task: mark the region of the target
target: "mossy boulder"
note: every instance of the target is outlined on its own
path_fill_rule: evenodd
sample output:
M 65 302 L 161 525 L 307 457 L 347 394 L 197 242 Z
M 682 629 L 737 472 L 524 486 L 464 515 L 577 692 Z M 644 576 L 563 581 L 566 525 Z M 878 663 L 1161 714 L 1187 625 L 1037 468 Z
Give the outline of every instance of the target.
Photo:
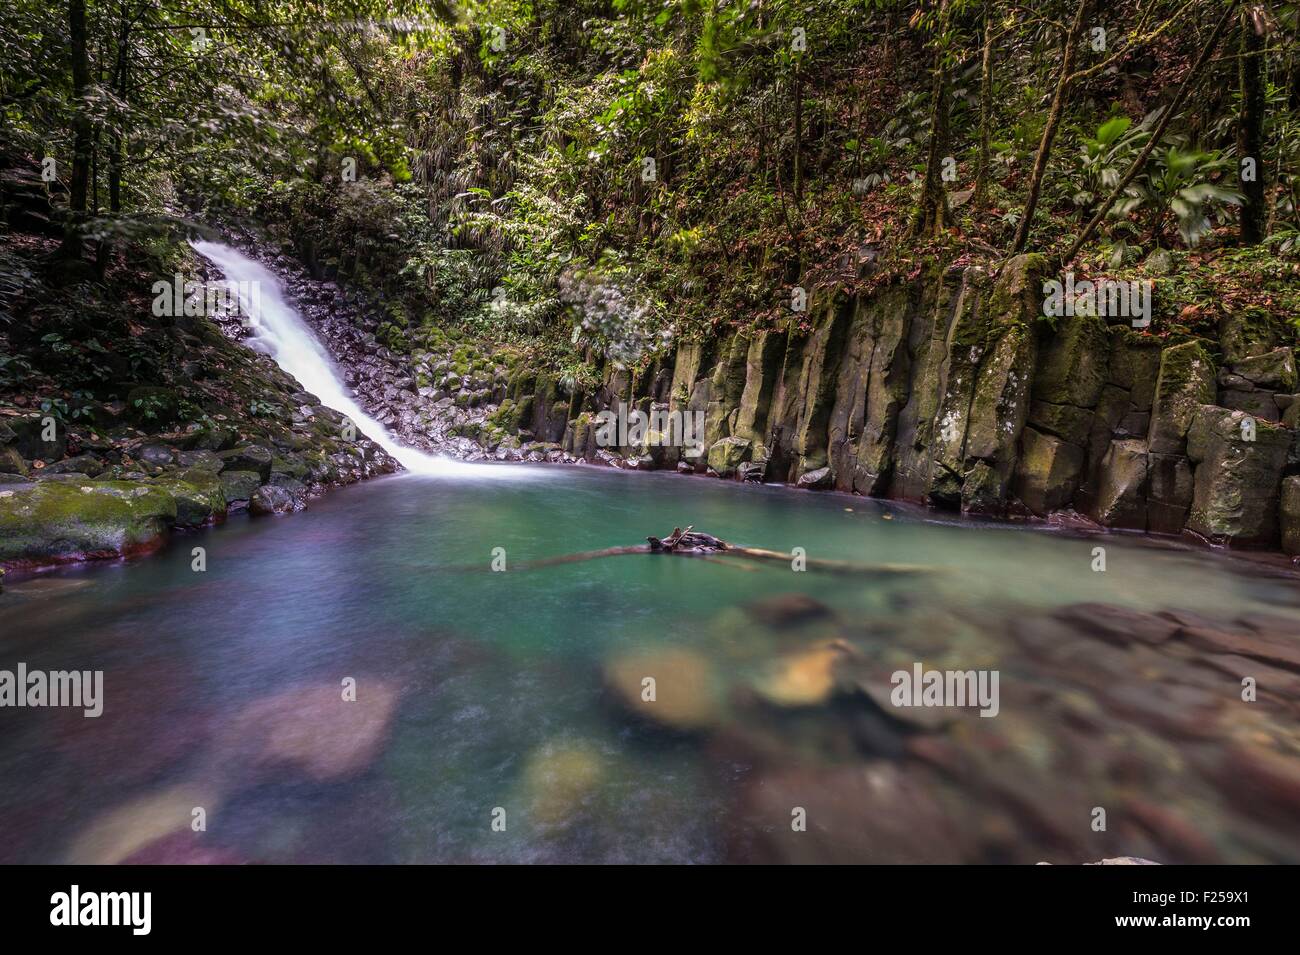
M 176 508 L 175 527 L 200 527 L 218 520 L 224 517 L 227 503 L 220 481 L 207 472 L 198 471 L 193 474 L 194 480 L 155 480 L 155 486 L 171 494 L 175 501 Z
M 1216 395 L 1215 369 L 1211 357 L 1199 341 L 1190 342 L 1164 349 L 1161 358 L 1148 435 L 1149 450 L 1159 453 L 1183 453 L 1187 432 L 1199 408 L 1203 405 L 1213 405 Z
M 1232 363 L 1231 368 L 1233 373 L 1249 381 L 1257 388 L 1275 392 L 1293 392 L 1297 384 L 1297 371 L 1294 350 L 1288 347 L 1281 347 L 1257 356 L 1243 358 Z
M 0 487 L 0 563 L 52 563 L 122 554 L 153 544 L 176 522 L 177 510 L 175 498 L 163 488 L 132 482 L 114 481 L 58 482 Z
M 721 477 L 730 477 L 735 473 L 737 468 L 748 456 L 752 443 L 749 439 L 736 436 L 729 436 L 714 443 L 709 449 L 707 458 L 709 467 Z
M 1086 409 L 1095 407 L 1108 375 L 1108 358 L 1111 344 L 1106 324 L 1097 316 L 1079 315 L 1063 320 L 1054 332 L 1044 337 L 1035 374 L 1033 394 L 1036 400 Z
M 274 462 L 274 456 L 269 449 L 256 445 L 246 445 L 217 454 L 222 462 L 222 474 L 229 471 L 236 472 L 250 471 L 259 474 L 262 484 L 269 479 Z
M 1294 435 L 1289 429 L 1249 417 L 1245 413 L 1206 404 L 1198 408 L 1188 435 L 1188 454 L 1195 466 L 1193 499 L 1186 528 L 1214 542 L 1256 547 L 1276 545 L 1279 536 L 1278 517 L 1281 478 Z
M 227 502 L 244 502 L 250 500 L 254 491 L 263 484 L 262 478 L 257 472 L 249 471 L 223 471 L 220 477 L 220 486 Z

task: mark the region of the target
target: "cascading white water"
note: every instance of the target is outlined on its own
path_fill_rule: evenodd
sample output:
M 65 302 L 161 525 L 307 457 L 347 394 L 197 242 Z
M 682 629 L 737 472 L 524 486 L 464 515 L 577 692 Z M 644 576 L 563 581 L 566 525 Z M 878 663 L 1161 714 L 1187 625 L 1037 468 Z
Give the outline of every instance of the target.
M 512 468 L 470 464 L 426 453 L 401 444 L 383 425 L 364 411 L 343 384 L 335 364 L 324 346 L 293 306 L 286 302 L 279 279 L 265 266 L 226 244 L 195 240 L 192 247 L 222 270 L 228 288 L 238 295 L 241 312 L 253 330 L 251 346 L 267 354 L 283 369 L 299 381 L 305 390 L 319 398 L 322 404 L 347 416 L 363 434 L 373 440 L 412 473 L 437 475 L 466 474 L 516 477 L 537 473 L 536 469 Z M 253 296 L 247 294 L 250 289 L 257 290 Z

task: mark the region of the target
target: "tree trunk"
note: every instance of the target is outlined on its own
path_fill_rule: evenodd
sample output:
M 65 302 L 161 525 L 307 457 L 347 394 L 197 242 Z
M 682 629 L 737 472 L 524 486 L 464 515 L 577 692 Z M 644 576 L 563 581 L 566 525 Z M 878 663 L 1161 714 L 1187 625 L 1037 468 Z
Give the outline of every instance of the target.
M 801 155 L 803 139 L 802 106 L 802 76 L 797 63 L 794 70 L 794 144 L 793 167 L 793 195 L 796 208 L 802 211 L 803 189 L 803 172 Z
M 972 201 L 975 206 L 981 205 L 986 199 L 987 188 L 990 171 L 990 142 L 993 104 L 992 99 L 992 47 L 994 12 L 993 3 L 989 2 L 984 5 L 984 40 L 982 62 L 980 93 L 980 114 L 979 147 L 977 163 L 977 172 Z
M 937 40 L 932 77 L 930 136 L 920 204 L 913 225 L 913 234 L 919 237 L 938 235 L 945 228 L 948 212 L 947 201 L 942 182 L 942 163 L 949 150 L 949 97 L 946 55 L 942 40 Z M 941 35 L 947 29 L 946 1 L 941 9 L 938 29 Z
M 86 111 L 84 99 L 90 81 L 88 56 L 85 0 L 69 0 L 68 8 L 71 64 L 72 90 L 74 105 L 74 142 L 69 205 L 70 219 L 60 253 L 65 258 L 80 258 L 82 250 L 82 239 L 79 231 L 80 221 L 85 215 L 87 203 L 91 154 L 91 123 Z
M 127 113 L 123 110 L 118 113 L 109 137 L 107 170 L 110 215 L 116 219 L 121 210 L 121 190 L 122 170 L 125 163 L 126 140 L 124 130 L 127 120 Z M 118 100 L 125 105 L 129 103 L 128 71 L 129 47 L 131 24 L 127 3 L 123 0 L 119 7 L 119 24 L 113 81 L 113 89 Z M 102 276 L 112 258 L 112 241 L 106 239 L 101 242 L 97 252 L 96 266 Z
M 1249 16 L 1242 25 L 1239 65 L 1239 78 L 1241 97 L 1238 133 L 1238 160 L 1253 159 L 1253 174 L 1250 179 L 1242 179 L 1241 184 L 1244 200 L 1240 208 L 1240 240 L 1243 245 L 1257 245 L 1264 237 L 1265 200 L 1264 129 L 1265 98 L 1262 77 L 1263 39 L 1256 31 Z
M 1093 0 L 1081 0 L 1067 34 L 1062 62 L 1057 84 L 1033 168 L 1026 202 L 1011 250 L 1012 255 L 1022 252 L 1027 242 L 1032 222 L 1040 196 L 1053 143 L 1063 115 L 1069 85 L 1071 81 L 1084 22 L 1092 6 Z

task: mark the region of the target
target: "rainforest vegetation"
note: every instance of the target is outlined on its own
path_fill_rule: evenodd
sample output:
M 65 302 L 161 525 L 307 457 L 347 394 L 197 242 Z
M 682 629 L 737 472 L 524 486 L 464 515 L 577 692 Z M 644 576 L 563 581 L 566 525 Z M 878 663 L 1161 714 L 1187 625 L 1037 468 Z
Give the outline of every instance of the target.
M 1167 285 L 1158 332 L 1195 324 L 1223 304 L 1295 311 L 1300 249 L 1300 4 L 1210 0 L 901 3 L 878 0 L 711 2 L 195 2 L 84 0 L 54 5 L 18 1 L 0 17 L 0 135 L 7 165 L 30 176 L 46 161 L 62 257 L 79 257 L 103 273 L 147 250 L 162 256 L 178 219 L 255 218 L 336 275 L 382 293 L 388 314 L 380 336 L 393 349 L 409 351 L 450 332 L 533 352 L 575 380 L 593 379 L 583 345 L 615 342 L 629 362 L 644 362 L 678 338 L 728 326 L 767 328 L 801 320 L 790 307 L 792 287 L 855 286 L 910 270 L 921 251 L 994 262 L 1028 249 L 1091 273 L 1144 269 Z M 19 296 L 31 262 L 10 252 L 4 263 L 4 302 Z M 613 294 L 627 307 L 600 307 Z

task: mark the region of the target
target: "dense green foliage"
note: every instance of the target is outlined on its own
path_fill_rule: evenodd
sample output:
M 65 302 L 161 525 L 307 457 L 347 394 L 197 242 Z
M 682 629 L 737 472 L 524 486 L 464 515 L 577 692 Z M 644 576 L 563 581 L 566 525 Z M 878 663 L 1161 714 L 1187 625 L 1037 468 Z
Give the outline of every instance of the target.
M 380 337 L 397 350 L 439 345 L 449 331 L 515 347 L 584 378 L 591 345 L 632 365 L 681 336 L 728 325 L 767 326 L 801 319 L 790 307 L 794 286 L 861 286 L 909 271 L 919 252 L 997 260 L 1020 244 L 1060 257 L 1082 235 L 1080 270 L 1137 269 L 1162 277 L 1165 321 L 1186 321 L 1209 302 L 1294 310 L 1295 258 L 1300 251 L 1300 4 L 1173 0 L 1101 6 L 1088 0 L 1037 4 L 863 0 L 648 3 L 637 0 L 476 0 L 464 3 L 75 1 L 56 8 L 20 0 L 0 16 L 0 131 L 14 160 L 53 157 L 70 196 L 70 226 L 88 242 L 154 234 L 177 216 L 254 218 L 318 269 L 374 291 L 388 310 Z M 77 8 L 84 8 L 85 77 L 77 72 Z

